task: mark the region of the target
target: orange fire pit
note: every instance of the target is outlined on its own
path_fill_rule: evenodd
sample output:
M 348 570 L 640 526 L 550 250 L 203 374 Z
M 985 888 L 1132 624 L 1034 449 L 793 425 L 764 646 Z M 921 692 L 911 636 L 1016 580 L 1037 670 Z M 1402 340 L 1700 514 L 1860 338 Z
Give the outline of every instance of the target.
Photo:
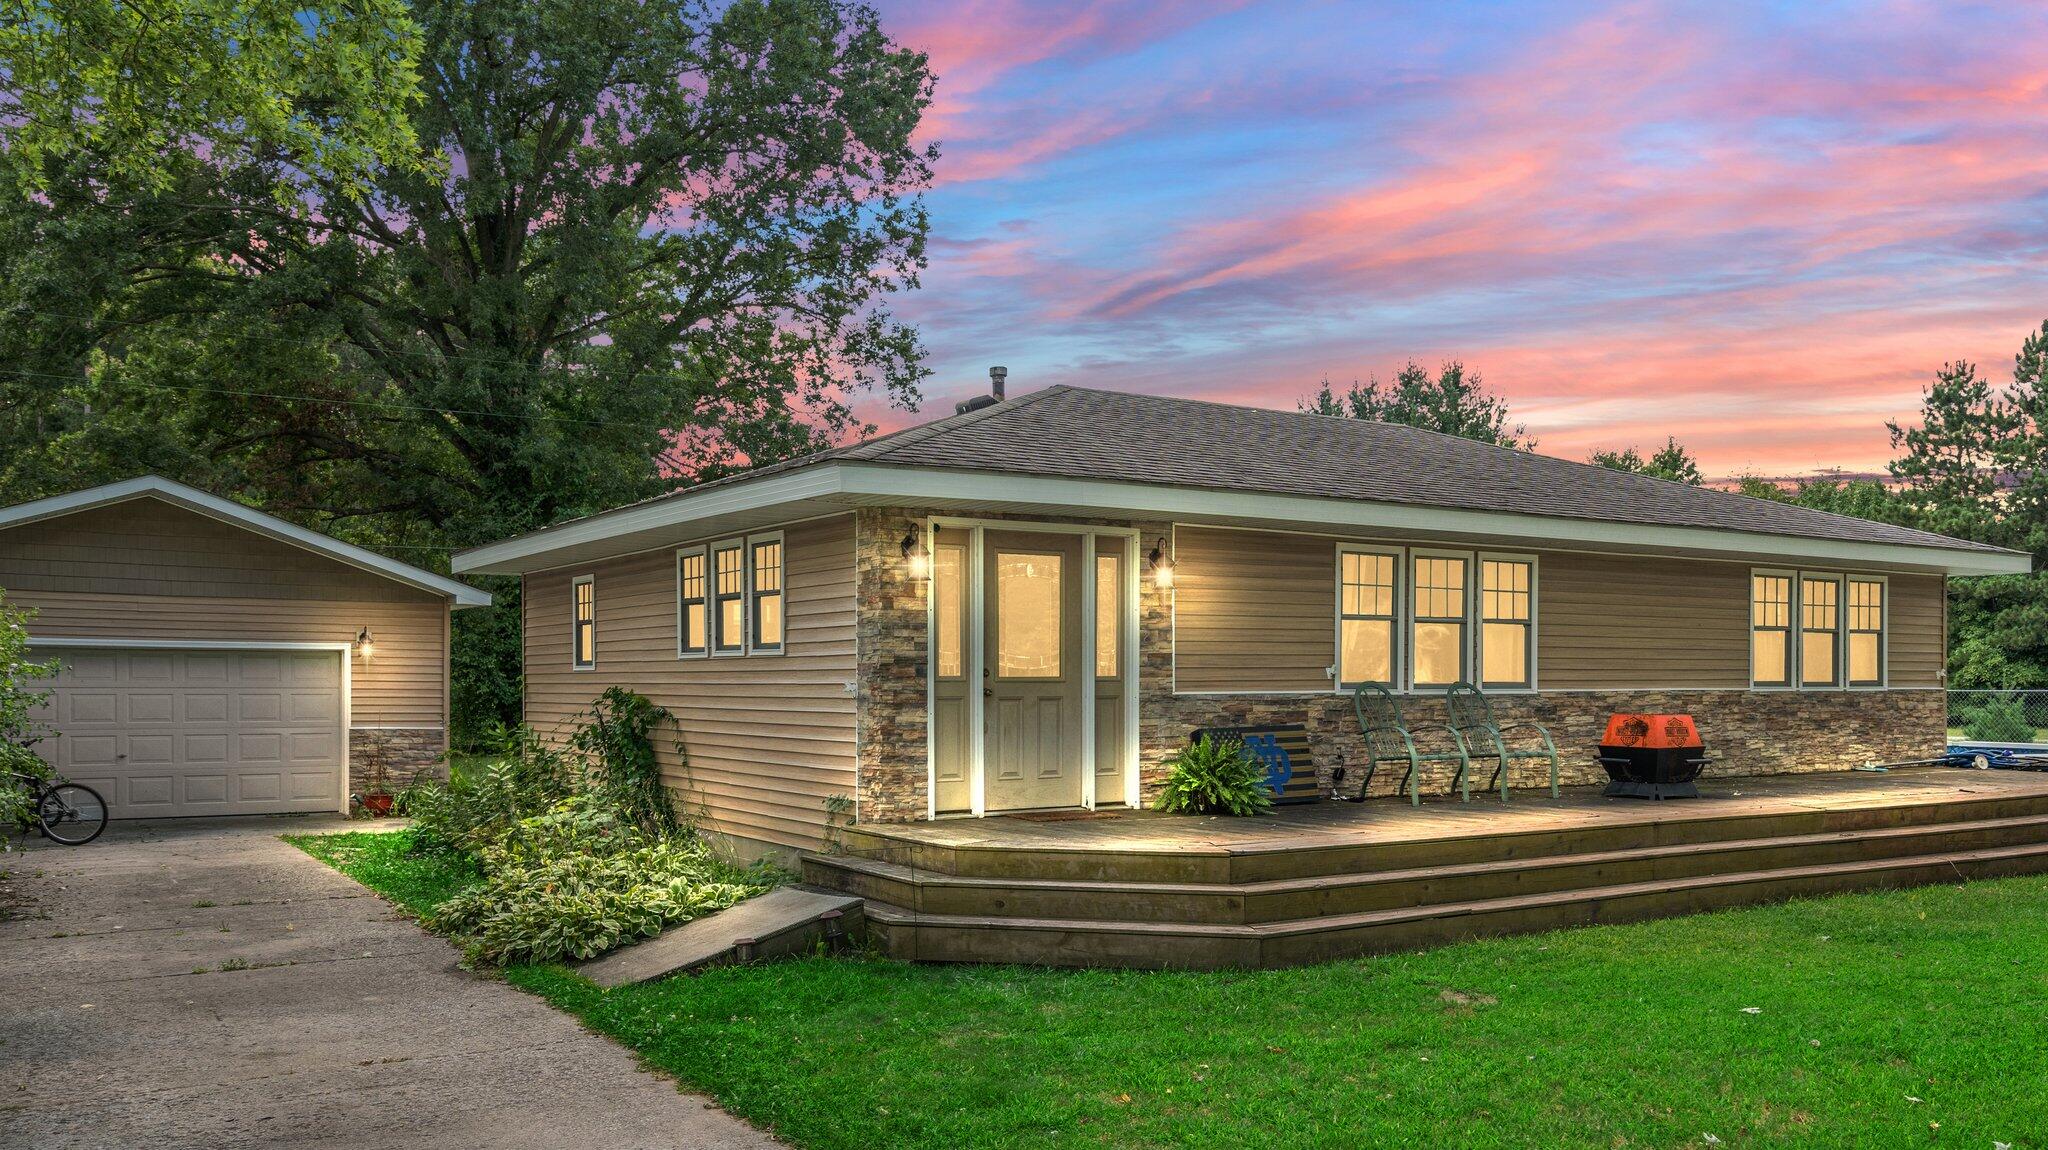
M 1707 760 L 1706 747 L 1691 716 L 1679 714 L 1616 714 L 1611 716 L 1600 745 L 1598 759 L 1609 775 L 1611 782 L 1605 793 L 1612 797 L 1675 798 L 1698 797 L 1696 781 Z

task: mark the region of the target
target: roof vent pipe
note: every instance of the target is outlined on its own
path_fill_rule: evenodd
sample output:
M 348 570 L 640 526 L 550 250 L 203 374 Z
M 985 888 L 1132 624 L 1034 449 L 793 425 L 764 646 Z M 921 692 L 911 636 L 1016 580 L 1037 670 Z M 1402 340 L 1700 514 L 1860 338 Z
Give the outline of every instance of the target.
M 992 366 L 989 370 L 991 385 L 991 394 L 978 396 L 956 404 L 956 414 L 964 414 L 997 404 L 1004 399 L 1007 368 L 1000 366 Z

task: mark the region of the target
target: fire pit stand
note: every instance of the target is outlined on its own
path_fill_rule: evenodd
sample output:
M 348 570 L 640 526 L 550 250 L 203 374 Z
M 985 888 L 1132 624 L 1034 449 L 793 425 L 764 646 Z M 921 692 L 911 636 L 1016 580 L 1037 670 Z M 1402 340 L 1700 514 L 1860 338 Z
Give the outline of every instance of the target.
M 1597 761 L 1605 768 L 1611 780 L 1605 796 L 1662 799 L 1700 797 L 1696 782 L 1707 761 L 1707 750 L 1690 715 L 1612 714 L 1598 751 Z

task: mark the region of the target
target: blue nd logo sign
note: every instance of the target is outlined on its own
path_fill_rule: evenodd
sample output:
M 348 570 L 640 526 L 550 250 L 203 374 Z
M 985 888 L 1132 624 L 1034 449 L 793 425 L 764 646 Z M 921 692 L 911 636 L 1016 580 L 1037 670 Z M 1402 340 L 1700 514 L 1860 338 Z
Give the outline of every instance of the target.
M 1285 786 L 1292 776 L 1291 759 L 1285 749 L 1281 747 L 1276 736 L 1270 733 L 1255 733 L 1244 736 L 1243 742 L 1248 752 L 1267 765 L 1267 784 L 1276 797 L 1283 794 Z

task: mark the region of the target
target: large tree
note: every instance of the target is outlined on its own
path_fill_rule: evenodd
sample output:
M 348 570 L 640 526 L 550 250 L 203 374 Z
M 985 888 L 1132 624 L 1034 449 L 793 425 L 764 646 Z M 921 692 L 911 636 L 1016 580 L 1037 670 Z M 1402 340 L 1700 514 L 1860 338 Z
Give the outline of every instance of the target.
M 184 152 L 145 177 L 125 172 L 94 143 L 42 158 L 44 194 L 0 204 L 0 371 L 12 376 L 0 406 L 0 480 L 14 496 L 147 467 L 167 471 L 431 565 L 456 548 L 663 491 L 721 469 L 787 456 L 860 430 L 851 403 L 864 390 L 910 405 L 924 371 L 915 331 L 891 317 L 886 297 L 917 284 L 927 225 L 921 198 L 934 154 L 911 143 L 932 86 L 923 56 L 892 44 L 869 9 L 833 0 L 548 0 L 414 0 L 424 91 L 409 124 L 435 163 L 373 166 L 365 190 L 274 152 Z M 503 622 L 464 625 L 504 636 Z
M 1400 370 L 1391 384 L 1384 384 L 1375 377 L 1338 392 L 1326 378 L 1317 392 L 1297 405 L 1303 412 L 1403 424 L 1523 450 L 1532 450 L 1537 443 L 1522 424 L 1511 422 L 1506 400 L 1487 391 L 1477 371 L 1468 371 L 1460 361 L 1447 362 L 1435 376 L 1411 360 Z

